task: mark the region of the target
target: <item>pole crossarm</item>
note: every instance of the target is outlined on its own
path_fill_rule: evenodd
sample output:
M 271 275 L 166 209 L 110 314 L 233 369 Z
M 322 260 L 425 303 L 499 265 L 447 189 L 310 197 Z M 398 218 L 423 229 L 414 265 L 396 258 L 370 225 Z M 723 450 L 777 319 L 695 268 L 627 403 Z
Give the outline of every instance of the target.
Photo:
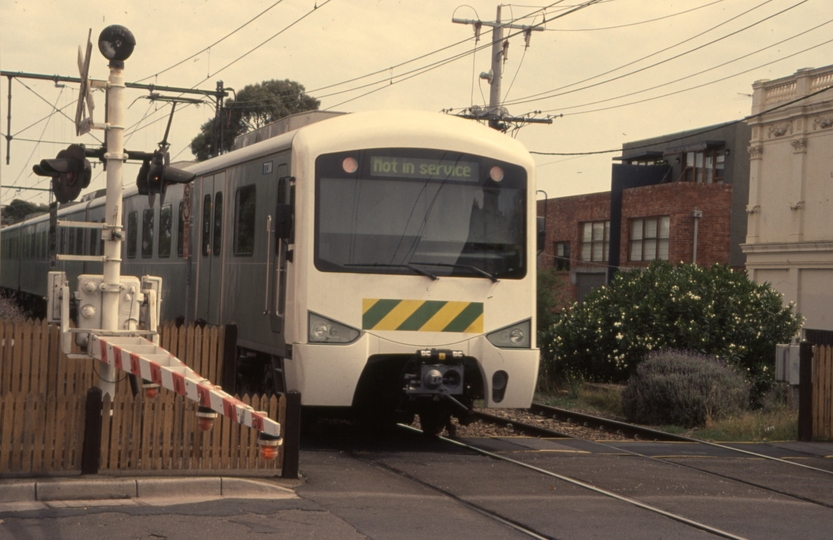
M 151 84 L 133 83 L 127 82 L 124 86 L 128 88 L 143 89 L 148 90 L 152 92 L 156 90 L 168 92 L 176 92 L 190 94 L 196 94 L 217 97 L 227 97 L 229 92 L 222 90 L 205 90 L 190 88 L 171 87 Z M 22 72 L 0 71 L 0 76 L 12 78 L 22 78 L 60 82 L 64 82 L 81 83 L 81 78 L 56 75 L 39 74 Z M 106 87 L 108 81 L 101 81 L 90 79 L 94 86 Z
M 281 425 L 268 417 L 268 413 L 255 410 L 198 374 L 165 349 L 142 337 L 132 336 L 119 337 L 98 335 L 91 331 L 88 351 L 101 362 L 159 385 L 237 422 L 275 438 L 281 438 Z
M 497 27 L 513 29 L 539 31 L 544 31 L 545 29 L 539 25 L 521 25 L 510 23 L 501 23 L 499 20 L 494 22 L 469 19 L 464 19 L 452 18 L 452 23 L 478 25 L 492 27 Z

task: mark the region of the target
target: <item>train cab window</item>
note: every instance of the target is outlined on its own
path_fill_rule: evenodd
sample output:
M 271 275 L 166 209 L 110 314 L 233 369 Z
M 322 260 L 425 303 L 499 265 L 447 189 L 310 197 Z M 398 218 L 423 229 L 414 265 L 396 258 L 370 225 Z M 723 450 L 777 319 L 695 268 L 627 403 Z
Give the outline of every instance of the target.
M 212 249 L 214 257 L 219 257 L 221 252 L 222 244 L 222 227 L 223 205 L 223 194 L 219 192 L 215 194 L 213 233 L 213 245 Z
M 185 202 L 181 201 L 179 204 L 179 211 L 177 243 L 177 256 L 180 258 L 184 257 L 184 249 L 185 223 L 184 214 Z
M 128 258 L 135 258 L 137 250 L 138 230 L 138 212 L 130 212 L 127 217 L 127 241 L 126 246 Z
M 252 255 L 254 251 L 256 195 L 256 185 L 248 185 L 237 190 L 235 198 L 235 214 L 234 243 L 233 252 L 235 256 L 248 256 Z
M 149 258 L 153 256 L 154 224 L 154 208 L 143 210 L 142 244 L 141 254 L 142 258 Z
M 158 257 L 163 258 L 169 258 L 171 253 L 172 233 L 172 205 L 165 205 L 160 210 L 160 223 L 158 245 Z
M 210 255 L 211 245 L 211 194 L 204 196 L 203 209 L 202 242 L 202 255 L 206 256 Z

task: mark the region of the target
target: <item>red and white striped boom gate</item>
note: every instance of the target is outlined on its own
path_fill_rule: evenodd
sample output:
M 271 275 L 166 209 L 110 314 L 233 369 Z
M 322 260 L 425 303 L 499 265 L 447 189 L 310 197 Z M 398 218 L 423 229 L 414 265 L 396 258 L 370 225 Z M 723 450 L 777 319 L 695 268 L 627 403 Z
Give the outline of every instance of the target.
M 250 427 L 274 439 L 281 439 L 281 425 L 268 417 L 268 413 L 255 410 L 198 374 L 165 349 L 144 338 L 136 336 L 102 336 L 91 332 L 88 350 L 91 355 L 105 364 L 110 365 L 165 388 L 196 402 L 202 407 L 206 407 L 235 421 L 240 424 Z

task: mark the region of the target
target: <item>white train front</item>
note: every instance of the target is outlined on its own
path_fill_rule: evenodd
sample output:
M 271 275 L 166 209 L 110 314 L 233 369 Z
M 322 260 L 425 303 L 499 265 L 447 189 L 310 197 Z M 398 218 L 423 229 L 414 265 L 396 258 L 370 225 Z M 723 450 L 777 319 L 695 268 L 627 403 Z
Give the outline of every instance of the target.
M 534 163 L 521 143 L 472 121 L 433 113 L 385 111 L 334 116 L 314 112 L 283 120 L 283 127 L 324 118 L 186 168 L 197 176 L 190 186 L 169 186 L 164 202 L 153 207 L 133 187 L 124 192 L 123 274 L 162 276 L 162 319 L 203 320 L 210 324 L 238 323 L 240 391 L 300 390 L 304 406 L 346 408 L 383 419 L 400 420 L 418 413 L 428 431 L 437 431 L 451 413 L 460 415 L 479 398 L 486 407 L 528 407 L 533 397 L 539 358 L 535 337 L 536 237 Z M 47 245 L 48 217 L 41 216 L 2 230 L 2 287 L 24 297 L 43 298 L 50 255 Z M 101 255 L 99 231 L 62 229 L 57 234 L 57 253 Z M 104 197 L 60 207 L 60 220 L 102 221 Z M 72 282 L 79 273 L 100 273 L 95 263 L 58 262 Z M 250 141 L 263 134 L 243 136 Z

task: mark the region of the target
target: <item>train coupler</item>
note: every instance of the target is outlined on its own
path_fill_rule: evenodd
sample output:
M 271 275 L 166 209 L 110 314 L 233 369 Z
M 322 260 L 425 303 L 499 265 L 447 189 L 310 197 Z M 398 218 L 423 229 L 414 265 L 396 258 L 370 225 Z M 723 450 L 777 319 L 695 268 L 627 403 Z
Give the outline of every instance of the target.
M 463 352 L 441 349 L 424 349 L 416 352 L 412 361 L 415 362 L 415 368 L 404 375 L 404 390 L 409 396 L 428 395 L 449 396 L 464 394 L 464 377 Z M 462 406 L 460 402 L 452 398 L 455 403 Z

